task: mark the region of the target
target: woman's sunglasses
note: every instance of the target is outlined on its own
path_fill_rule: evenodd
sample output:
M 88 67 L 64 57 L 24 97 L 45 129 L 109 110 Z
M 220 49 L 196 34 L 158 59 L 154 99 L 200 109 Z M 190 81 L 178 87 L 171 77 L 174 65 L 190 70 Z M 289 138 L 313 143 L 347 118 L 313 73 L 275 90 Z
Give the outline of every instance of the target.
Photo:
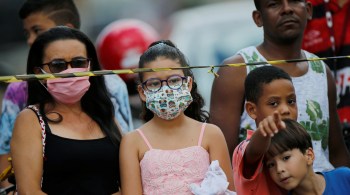
M 43 65 L 48 65 L 49 69 L 50 69 L 51 73 L 58 73 L 63 71 L 67 69 L 69 63 L 72 68 L 88 68 L 91 60 L 87 58 L 75 58 L 68 62 L 62 59 L 55 59 L 50 62 L 42 64 Z

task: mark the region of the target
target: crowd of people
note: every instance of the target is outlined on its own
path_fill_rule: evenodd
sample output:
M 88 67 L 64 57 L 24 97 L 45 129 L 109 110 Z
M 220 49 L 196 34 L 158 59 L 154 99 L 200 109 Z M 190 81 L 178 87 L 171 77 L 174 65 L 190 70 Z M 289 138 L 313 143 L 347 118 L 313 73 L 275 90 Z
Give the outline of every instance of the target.
M 39 79 L 9 84 L 3 99 L 0 128 L 0 172 L 10 166 L 14 172 L 14 179 L 2 181 L 1 187 L 8 190 L 12 185 L 19 194 L 194 194 L 252 194 L 349 194 L 350 184 L 350 156 L 343 134 L 343 129 L 348 120 L 349 89 L 346 83 L 349 60 L 307 61 L 277 64 L 253 65 L 219 69 L 213 85 L 209 112 L 203 109 L 204 101 L 197 89 L 198 85 L 184 53 L 170 40 L 162 39 L 152 28 L 142 22 L 131 20 L 113 23 L 101 32 L 96 44 L 80 29 L 80 16 L 73 0 L 26 0 L 19 12 L 30 49 L 27 60 L 27 74 L 72 73 L 107 69 L 140 68 L 154 71 L 142 71 L 130 77 L 114 75 L 94 76 L 77 76 L 66 78 Z M 260 62 L 284 59 L 307 59 L 322 56 L 348 55 L 350 39 L 347 33 L 350 1 L 337 0 L 254 0 L 255 8 L 251 16 L 257 27 L 262 27 L 264 38 L 260 45 L 244 48 L 221 63 L 226 64 Z M 129 96 L 136 96 L 140 106 L 130 110 Z M 132 112 L 140 115 L 141 125 L 132 122 Z M 323 27 L 329 29 L 325 35 Z

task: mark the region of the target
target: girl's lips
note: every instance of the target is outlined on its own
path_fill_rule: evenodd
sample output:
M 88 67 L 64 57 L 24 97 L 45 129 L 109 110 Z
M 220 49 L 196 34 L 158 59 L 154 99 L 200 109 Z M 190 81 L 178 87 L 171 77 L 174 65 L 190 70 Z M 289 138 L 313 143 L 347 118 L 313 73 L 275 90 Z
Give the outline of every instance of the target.
M 280 182 L 283 183 L 287 183 L 290 177 L 288 177 L 281 179 Z

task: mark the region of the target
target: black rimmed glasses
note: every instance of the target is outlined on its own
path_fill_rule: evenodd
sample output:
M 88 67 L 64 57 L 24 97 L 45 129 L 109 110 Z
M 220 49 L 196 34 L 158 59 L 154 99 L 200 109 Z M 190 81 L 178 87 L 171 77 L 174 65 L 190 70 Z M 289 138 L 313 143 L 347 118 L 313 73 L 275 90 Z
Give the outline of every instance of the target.
M 167 86 L 172 89 L 176 90 L 180 88 L 183 85 L 184 81 L 187 81 L 187 77 L 185 77 L 178 75 L 174 75 L 169 77 L 165 80 L 163 80 L 156 78 L 151 78 L 147 80 L 142 83 L 142 87 L 146 90 L 150 92 L 156 92 L 160 90 L 163 85 L 163 82 L 166 82 Z
M 75 58 L 68 62 L 62 59 L 55 59 L 47 63 L 41 64 L 44 65 L 48 65 L 49 69 L 50 69 L 51 73 L 58 73 L 63 71 L 67 69 L 68 68 L 68 64 L 70 64 L 72 68 L 88 68 L 91 60 L 87 58 Z

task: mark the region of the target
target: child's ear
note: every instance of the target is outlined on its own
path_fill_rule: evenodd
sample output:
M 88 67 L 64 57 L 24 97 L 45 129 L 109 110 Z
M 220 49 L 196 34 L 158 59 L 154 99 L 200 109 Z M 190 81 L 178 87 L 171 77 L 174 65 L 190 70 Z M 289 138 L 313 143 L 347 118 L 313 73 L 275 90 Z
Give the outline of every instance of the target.
M 146 102 L 146 97 L 144 93 L 144 91 L 141 85 L 138 85 L 137 88 L 139 95 L 142 101 Z
M 257 118 L 257 114 L 256 111 L 257 113 L 256 105 L 255 103 L 248 101 L 245 103 L 245 107 L 246 111 L 251 118 L 255 120 Z
M 311 166 L 313 165 L 313 162 L 315 158 L 315 155 L 313 150 L 310 146 L 305 152 L 306 160 L 307 160 L 307 164 Z

